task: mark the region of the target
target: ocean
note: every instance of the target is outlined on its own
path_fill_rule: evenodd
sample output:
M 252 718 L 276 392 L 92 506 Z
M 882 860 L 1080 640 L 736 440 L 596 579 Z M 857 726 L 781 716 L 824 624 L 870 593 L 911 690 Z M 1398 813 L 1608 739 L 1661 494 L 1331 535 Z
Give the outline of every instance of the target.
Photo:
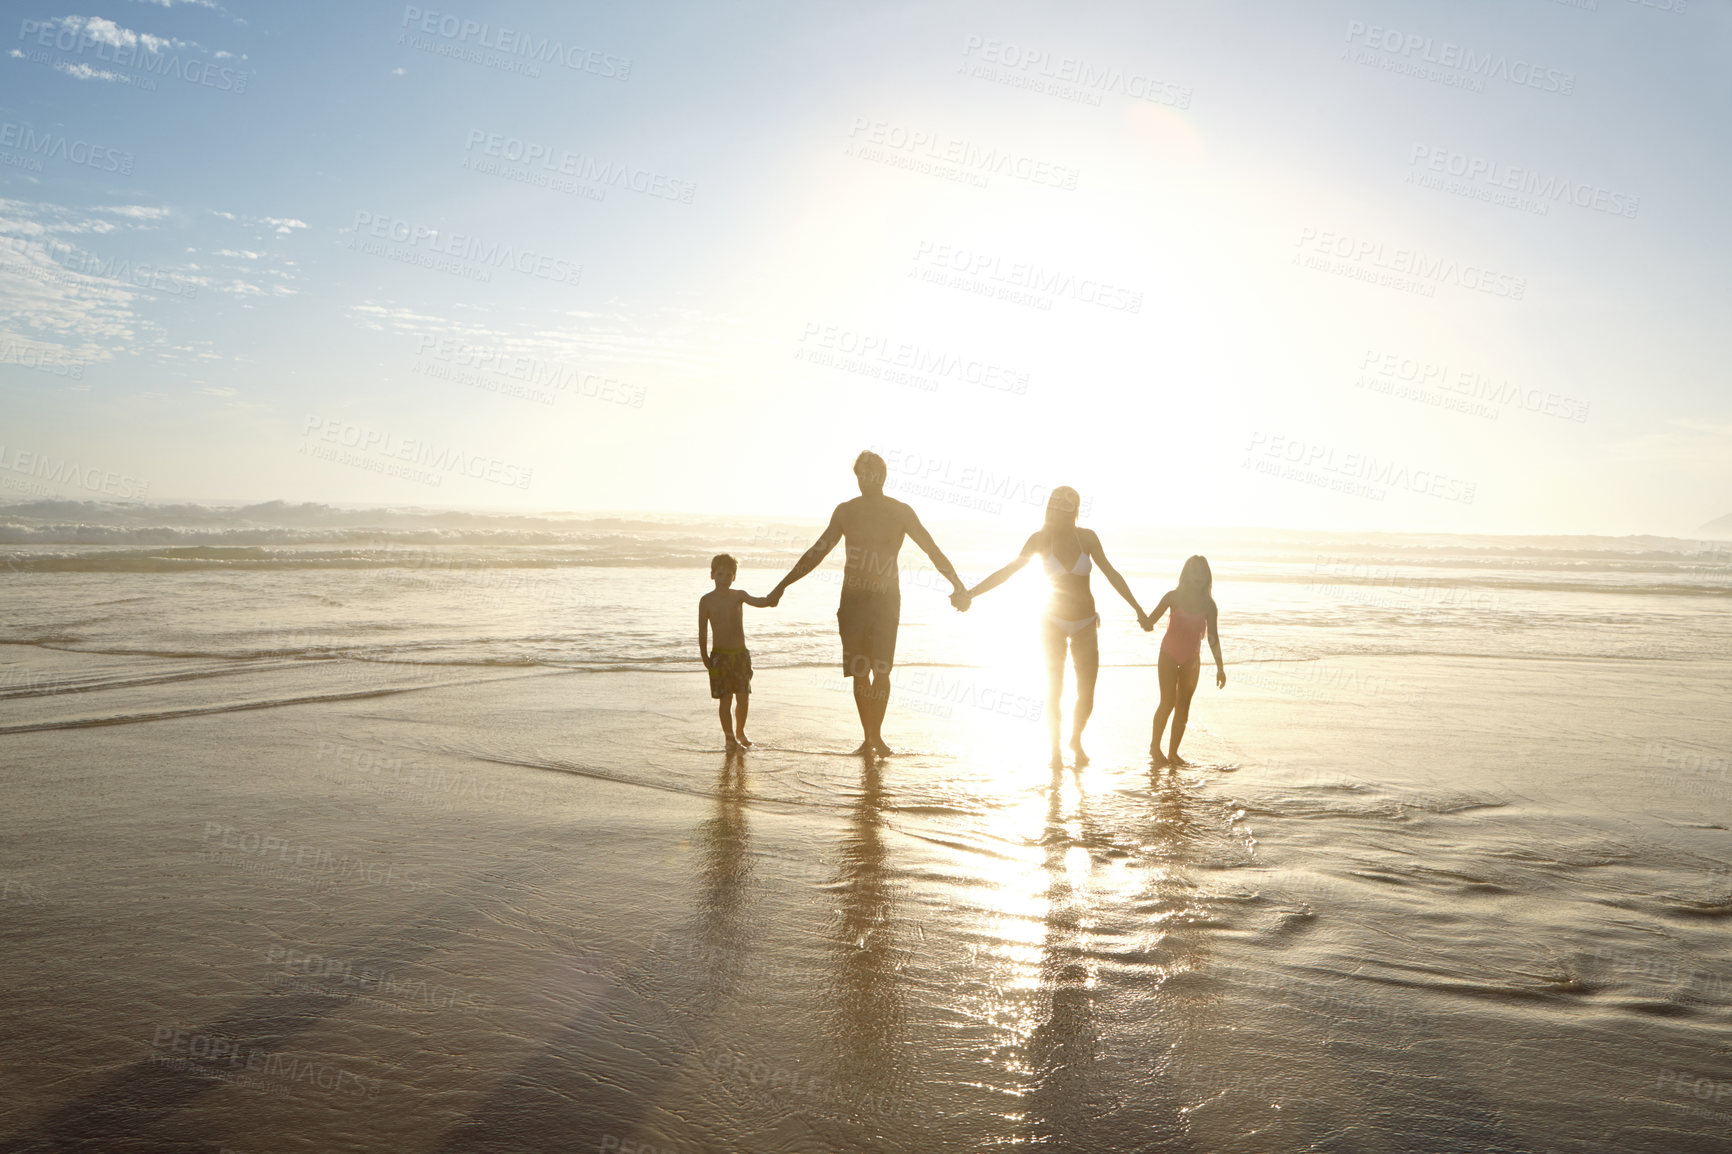
M 1228 682 L 1199 689 L 1183 770 L 1150 770 L 1145 752 L 1157 645 L 1097 573 L 1103 662 L 1088 767 L 1047 770 L 1036 621 L 1045 582 L 1035 567 L 959 614 L 925 558 L 905 547 L 902 639 L 882 765 L 844 756 L 858 739 L 834 634 L 838 558 L 745 621 L 756 668 L 751 750 L 735 776 L 697 662 L 695 606 L 715 552 L 740 559 L 740 587 L 766 593 L 820 526 L 777 519 L 42 503 L 0 509 L 0 726 L 13 788 L 5 829 L 8 953 L 27 975 L 8 994 L 19 1029 L 0 1051 L 20 1093 L 0 1122 L 0 1150 L 69 1134 L 97 1149 L 280 1148 L 287 1133 L 320 1149 L 901 1149 L 1694 1151 L 1732 1148 L 1732 709 L 1732 543 L 1651 537 L 1480 537 L 1166 529 L 1102 530 L 1106 551 L 1148 608 L 1195 551 L 1212 561 Z M 1032 525 L 977 522 L 933 531 L 970 584 L 1013 557 Z M 283 1057 L 242 1077 L 209 1055 L 218 1044 Z M 325 1090 L 299 1084 L 299 1069 L 336 1071 Z

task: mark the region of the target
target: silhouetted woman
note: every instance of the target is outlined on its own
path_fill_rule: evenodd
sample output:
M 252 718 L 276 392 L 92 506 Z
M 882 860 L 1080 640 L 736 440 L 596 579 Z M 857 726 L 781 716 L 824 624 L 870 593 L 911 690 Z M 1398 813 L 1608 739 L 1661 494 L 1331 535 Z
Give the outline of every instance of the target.
M 1060 710 L 1067 645 L 1076 677 L 1076 696 L 1070 745 L 1078 768 L 1089 763 L 1080 740 L 1092 710 L 1099 663 L 1098 636 L 1099 617 L 1090 588 L 1090 571 L 1097 565 L 1115 590 L 1129 603 L 1141 622 L 1144 614 L 1122 576 L 1109 564 L 1097 534 L 1076 524 L 1081 499 L 1075 489 L 1065 486 L 1053 489 L 1046 510 L 1044 527 L 1029 538 L 1018 557 L 967 592 L 966 597 L 977 597 L 1003 583 L 1038 555 L 1052 583 L 1052 595 L 1041 625 L 1048 674 L 1047 715 L 1053 768 L 1062 767 Z

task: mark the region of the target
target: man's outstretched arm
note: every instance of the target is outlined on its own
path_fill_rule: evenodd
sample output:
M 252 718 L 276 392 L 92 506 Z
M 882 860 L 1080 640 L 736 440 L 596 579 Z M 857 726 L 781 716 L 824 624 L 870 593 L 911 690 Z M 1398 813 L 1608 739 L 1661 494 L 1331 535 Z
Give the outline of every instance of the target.
M 771 591 L 766 598 L 770 605 L 776 605 L 786 587 L 800 579 L 820 564 L 842 538 L 841 520 L 842 514 L 839 506 L 834 513 L 829 524 L 815 543 L 805 552 L 788 573 Z
M 917 516 L 910 507 L 905 529 L 907 536 L 929 557 L 936 569 L 953 584 L 952 600 L 958 609 L 966 609 L 967 601 L 966 588 L 951 564 L 919 520 Z

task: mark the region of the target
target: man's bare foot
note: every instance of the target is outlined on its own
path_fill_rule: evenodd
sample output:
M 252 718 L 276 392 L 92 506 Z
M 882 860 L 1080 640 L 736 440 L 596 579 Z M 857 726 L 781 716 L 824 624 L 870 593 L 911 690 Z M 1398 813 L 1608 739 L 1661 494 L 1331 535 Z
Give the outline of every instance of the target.
M 894 750 L 879 737 L 872 745 L 872 751 L 880 756 L 890 756 L 894 754 Z
M 738 736 L 738 745 L 742 748 L 750 748 L 754 745 L 742 731 Z
M 742 749 L 741 744 L 730 734 L 725 737 L 725 749 L 730 752 L 736 752 Z
M 1059 750 L 1055 748 L 1052 753 L 1049 763 L 1050 768 L 1056 770 L 1064 768 L 1063 758 Z
M 1157 768 L 1164 767 L 1169 764 L 1166 756 L 1160 751 L 1158 747 L 1152 747 L 1150 751 L 1150 759 L 1151 765 Z
M 1073 740 L 1071 744 L 1071 748 L 1075 756 L 1075 766 L 1079 769 L 1086 766 L 1090 763 L 1088 757 L 1079 742 Z
M 1174 752 L 1167 758 L 1167 763 L 1176 768 L 1191 767 L 1192 763 L 1184 759 Z
M 865 756 L 869 757 L 873 755 L 875 751 L 869 741 L 863 740 L 860 745 L 850 752 L 850 756 Z

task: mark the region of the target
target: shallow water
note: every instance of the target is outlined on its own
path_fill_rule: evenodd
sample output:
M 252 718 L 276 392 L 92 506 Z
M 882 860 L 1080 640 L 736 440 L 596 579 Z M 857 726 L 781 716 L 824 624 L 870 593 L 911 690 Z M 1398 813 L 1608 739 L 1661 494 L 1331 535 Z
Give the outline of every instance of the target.
M 1732 1146 L 1731 769 L 1723 615 L 1712 592 L 1506 590 L 1507 568 L 1488 572 L 1500 606 L 1350 606 L 1295 578 L 1220 584 L 1230 686 L 1200 690 L 1184 769 L 1152 773 L 1141 756 L 1154 686 L 1139 632 L 1110 630 L 1089 767 L 1048 771 L 1028 635 L 1005 614 L 915 616 L 888 732 L 903 753 L 875 767 L 842 754 L 855 735 L 818 595 L 747 623 L 760 660 L 750 755 L 726 759 L 700 675 L 687 671 L 690 570 L 551 570 L 545 600 L 514 601 L 484 569 L 413 592 L 388 570 L 159 574 L 25 571 L 9 574 L 0 733 L 7 759 L 4 1035 L 0 1149 L 211 1150 L 1134 1150 L 1692 1151 Z M 998 663 L 918 664 L 939 654 L 1009 654 Z M 1280 652 L 1235 656 L 1270 635 Z

